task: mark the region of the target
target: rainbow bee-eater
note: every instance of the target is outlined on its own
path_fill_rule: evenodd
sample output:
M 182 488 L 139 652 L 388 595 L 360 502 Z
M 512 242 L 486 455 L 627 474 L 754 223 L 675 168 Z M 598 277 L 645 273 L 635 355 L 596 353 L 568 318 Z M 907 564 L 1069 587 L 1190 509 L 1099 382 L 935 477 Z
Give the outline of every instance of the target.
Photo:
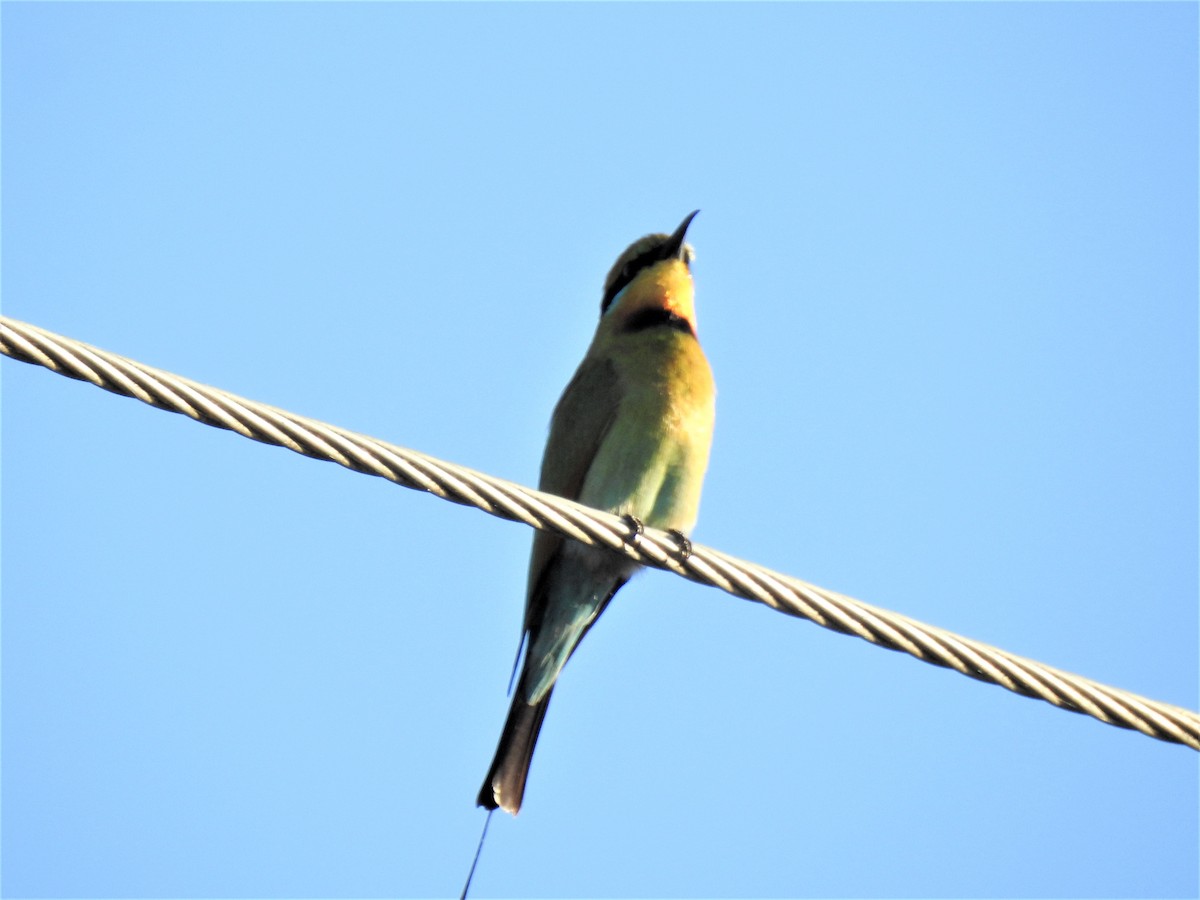
M 650 234 L 634 242 L 619 257 L 605 280 L 598 327 L 587 353 L 554 410 L 540 475 L 539 489 L 626 517 L 635 537 L 642 524 L 676 532 L 682 554 L 691 551 L 685 535 L 695 524 L 714 423 L 715 387 L 710 367 L 697 339 L 691 249 L 684 239 L 695 211 L 671 234 Z M 609 550 L 592 548 L 548 532 L 534 532 L 522 638 L 526 653 L 496 754 L 477 801 L 481 807 L 519 812 L 534 748 L 557 679 L 566 662 L 598 616 L 639 566 L 630 559 Z

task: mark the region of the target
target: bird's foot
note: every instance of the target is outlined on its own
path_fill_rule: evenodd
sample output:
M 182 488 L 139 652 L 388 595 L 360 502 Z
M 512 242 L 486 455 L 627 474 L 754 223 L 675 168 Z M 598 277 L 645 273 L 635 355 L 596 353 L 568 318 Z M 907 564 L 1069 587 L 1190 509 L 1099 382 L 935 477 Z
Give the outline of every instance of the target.
M 676 542 L 680 560 L 687 560 L 692 554 L 692 544 L 689 538 L 680 531 L 676 529 L 670 529 L 668 532 Z
M 627 542 L 631 545 L 636 545 L 644 532 L 644 526 L 641 520 L 632 514 L 627 513 L 621 516 L 629 528 L 629 538 Z

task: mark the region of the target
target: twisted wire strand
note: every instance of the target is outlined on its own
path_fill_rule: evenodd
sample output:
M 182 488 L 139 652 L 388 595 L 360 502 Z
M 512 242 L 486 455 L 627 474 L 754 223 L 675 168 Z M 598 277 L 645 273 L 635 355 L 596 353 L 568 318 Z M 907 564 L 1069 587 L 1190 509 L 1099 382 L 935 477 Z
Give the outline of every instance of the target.
M 1200 749 L 1200 715 L 1065 672 L 698 545 L 683 559 L 671 534 L 650 528 L 634 539 L 622 518 L 378 440 L 219 390 L 0 315 L 0 351 L 6 355 L 247 437 L 340 465 L 543 530 L 554 531 L 589 545 L 606 547 L 637 560 L 828 628 L 1048 703 L 1162 740 Z

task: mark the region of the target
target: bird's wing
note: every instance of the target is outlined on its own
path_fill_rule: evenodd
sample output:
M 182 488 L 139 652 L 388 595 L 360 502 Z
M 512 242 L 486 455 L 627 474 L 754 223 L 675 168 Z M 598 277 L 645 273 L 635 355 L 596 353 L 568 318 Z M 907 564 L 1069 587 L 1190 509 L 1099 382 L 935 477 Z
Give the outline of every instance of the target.
M 587 357 L 583 362 L 564 392 L 555 410 L 542 464 L 539 486 L 541 490 L 574 500 L 578 498 L 589 469 L 617 414 L 622 392 L 619 379 L 611 361 Z M 530 564 L 525 621 L 526 632 L 540 616 L 543 600 L 539 586 L 548 567 L 563 543 L 563 538 L 549 532 L 537 531 L 534 538 Z

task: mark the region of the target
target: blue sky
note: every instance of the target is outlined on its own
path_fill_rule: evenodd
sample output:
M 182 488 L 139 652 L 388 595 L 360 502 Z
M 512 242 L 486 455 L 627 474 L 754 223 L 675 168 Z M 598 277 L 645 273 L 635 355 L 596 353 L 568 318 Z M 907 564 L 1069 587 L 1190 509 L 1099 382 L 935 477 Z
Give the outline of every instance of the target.
M 550 410 L 591 338 L 606 269 L 634 237 L 672 228 L 692 209 L 700 333 L 719 383 L 717 431 L 696 540 L 893 610 L 1156 699 L 1197 708 L 1197 8 L 1195 4 L 215 5 L 3 4 L 3 313 L 207 383 L 524 483 L 534 483 Z M 29 897 L 447 896 L 459 891 L 483 820 L 472 804 L 499 735 L 523 599 L 529 529 L 208 428 L 24 364 L 3 360 L 3 893 Z M 521 816 L 494 818 L 474 886 L 478 896 L 683 897 L 1196 896 L 1198 755 L 988 686 L 654 571 L 627 586 L 567 667 L 540 742 Z

